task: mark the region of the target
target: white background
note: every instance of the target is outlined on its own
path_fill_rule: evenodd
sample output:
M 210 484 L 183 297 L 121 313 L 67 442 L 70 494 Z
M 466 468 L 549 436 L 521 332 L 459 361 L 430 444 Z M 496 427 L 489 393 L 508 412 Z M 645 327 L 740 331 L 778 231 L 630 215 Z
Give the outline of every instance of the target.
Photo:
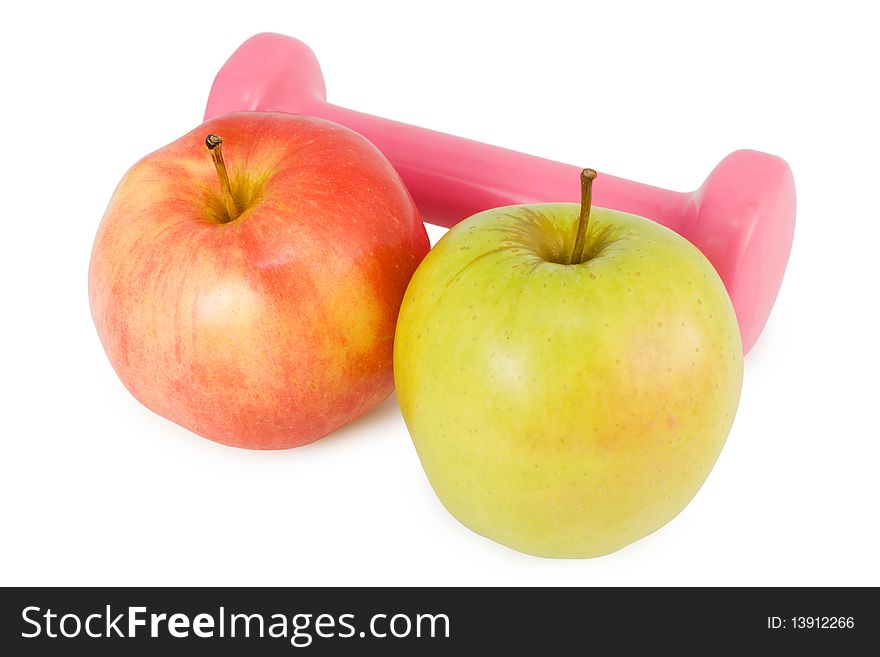
M 0 478 L 0 584 L 208 584 L 299 585 L 362 584 L 735 585 L 880 584 L 878 377 L 878 269 L 880 162 L 877 22 L 865 3 L 677 2 L 437 2 L 433 3 L 233 2 L 187 3 L 7 3 L 0 17 L 0 244 L 2 391 Z M 308 447 L 274 454 L 243 451 L 212 444 L 153 414 L 128 395 L 105 358 L 89 315 L 86 275 L 93 236 L 116 182 L 133 162 L 198 125 L 215 71 L 244 39 L 263 30 L 302 38 L 318 54 L 333 103 L 676 189 L 694 189 L 726 153 L 745 146 L 782 155 L 793 165 L 799 193 L 798 227 L 786 280 L 766 330 L 746 360 L 744 390 L 735 425 L 711 477 L 688 508 L 665 528 L 614 555 L 586 561 L 554 561 L 522 555 L 468 532 L 441 507 L 427 483 L 393 397 L 365 418 Z

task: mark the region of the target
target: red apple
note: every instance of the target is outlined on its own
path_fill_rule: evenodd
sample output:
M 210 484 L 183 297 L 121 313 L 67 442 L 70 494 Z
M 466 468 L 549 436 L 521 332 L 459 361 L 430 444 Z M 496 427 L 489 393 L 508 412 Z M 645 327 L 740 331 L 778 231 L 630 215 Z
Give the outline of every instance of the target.
M 417 210 L 395 170 L 372 144 L 351 130 L 322 119 L 275 113 L 240 113 L 218 117 L 138 162 L 122 179 L 101 222 L 93 249 L 89 274 L 89 296 L 94 323 L 112 365 L 129 391 L 148 408 L 204 437 L 233 446 L 265 449 L 288 448 L 312 442 L 373 408 L 392 391 L 392 347 L 397 314 L 410 277 L 430 246 Z

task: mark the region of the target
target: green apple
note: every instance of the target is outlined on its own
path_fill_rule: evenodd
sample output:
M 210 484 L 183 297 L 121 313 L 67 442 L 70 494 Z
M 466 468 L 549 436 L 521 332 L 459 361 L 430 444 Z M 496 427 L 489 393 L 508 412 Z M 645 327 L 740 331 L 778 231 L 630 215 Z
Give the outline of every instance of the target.
M 662 527 L 685 507 L 706 479 L 729 433 L 738 403 L 742 379 L 742 346 L 733 307 L 718 274 L 700 251 L 674 232 L 642 217 L 590 206 L 591 169 L 582 174 L 583 204 L 514 205 L 479 213 L 451 229 L 422 262 L 408 286 L 398 321 L 394 349 L 394 374 L 400 406 L 428 479 L 445 507 L 469 529 L 517 550 L 546 557 L 581 558 L 608 554 Z

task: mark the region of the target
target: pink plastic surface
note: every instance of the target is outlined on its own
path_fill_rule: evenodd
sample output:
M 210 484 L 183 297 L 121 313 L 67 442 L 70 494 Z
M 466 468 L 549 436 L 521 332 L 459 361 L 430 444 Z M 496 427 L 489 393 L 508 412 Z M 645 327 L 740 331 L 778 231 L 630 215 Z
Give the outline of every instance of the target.
M 498 206 L 524 203 L 580 201 L 579 166 L 572 166 L 356 112 L 326 102 L 325 84 L 316 57 L 304 43 L 290 37 L 274 34 L 259 34 L 246 41 L 229 59 L 215 78 L 206 109 L 205 119 L 233 111 L 279 111 L 323 117 L 353 129 L 371 140 L 396 167 L 426 220 L 448 227 L 479 211 Z M 735 306 L 745 351 L 749 350 L 763 328 L 779 290 L 790 251 L 795 223 L 795 189 L 791 170 L 783 159 L 759 151 L 739 150 L 724 158 L 696 192 L 686 193 L 665 190 L 601 173 L 594 185 L 593 204 L 645 216 L 680 233 L 703 251 L 719 273 Z

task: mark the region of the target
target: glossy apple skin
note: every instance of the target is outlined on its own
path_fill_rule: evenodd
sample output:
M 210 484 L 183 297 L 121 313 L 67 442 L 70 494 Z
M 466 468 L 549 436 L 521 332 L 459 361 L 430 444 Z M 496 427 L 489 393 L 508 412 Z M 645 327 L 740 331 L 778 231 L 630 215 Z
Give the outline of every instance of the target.
M 742 348 L 734 311 L 719 276 L 701 253 L 676 233 L 643 218 L 594 207 L 589 230 L 607 236 L 596 257 L 576 266 L 553 262 L 572 252 L 578 205 L 551 204 L 500 208 L 481 213 L 450 229 L 421 264 L 409 285 L 398 322 L 394 358 L 398 400 L 423 466 L 438 497 L 452 514 L 473 531 L 518 550 L 545 557 L 593 557 L 610 553 L 658 529 L 681 511 L 706 479 L 730 430 L 739 399 L 742 377 Z
M 391 392 L 393 335 L 399 306 L 409 278 L 430 246 L 415 205 L 395 171 L 375 147 L 354 132 L 325 120 L 275 113 L 239 113 L 215 118 L 135 164 L 118 185 L 96 235 L 89 272 L 89 296 L 94 322 L 109 359 L 124 385 L 147 407 L 202 436 L 232 446 L 266 449 L 290 448 L 312 442 L 373 408 Z M 219 133 L 235 196 L 247 208 L 237 220 L 218 224 L 223 215 L 220 182 L 204 142 L 208 133 Z

